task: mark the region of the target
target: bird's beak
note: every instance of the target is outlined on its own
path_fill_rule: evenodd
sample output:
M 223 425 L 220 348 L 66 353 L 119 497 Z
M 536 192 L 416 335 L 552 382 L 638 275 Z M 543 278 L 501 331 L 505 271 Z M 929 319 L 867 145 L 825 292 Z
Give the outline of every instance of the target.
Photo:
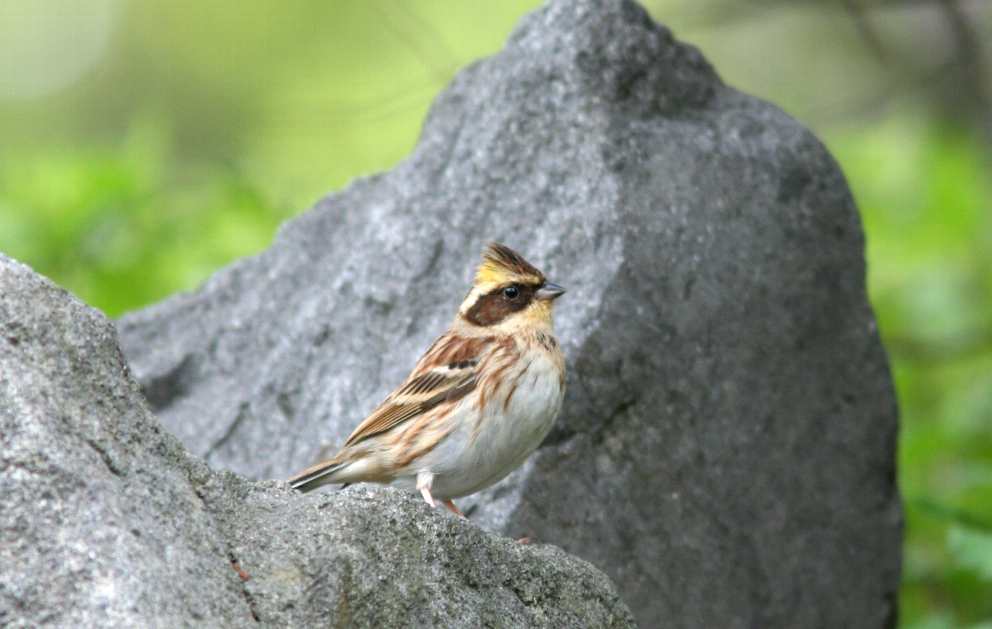
M 535 295 L 536 299 L 551 301 L 559 297 L 567 291 L 564 288 L 554 283 L 546 282 L 543 286 L 536 291 Z

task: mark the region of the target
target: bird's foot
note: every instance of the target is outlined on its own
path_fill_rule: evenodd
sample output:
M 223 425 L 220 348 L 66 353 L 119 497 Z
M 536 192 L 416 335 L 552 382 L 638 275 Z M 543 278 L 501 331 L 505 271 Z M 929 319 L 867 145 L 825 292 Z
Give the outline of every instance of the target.
M 429 472 L 425 472 L 421 471 L 417 476 L 416 486 L 425 500 L 432 508 L 436 507 L 436 503 L 431 493 L 431 489 L 433 478 L 433 474 Z
M 442 503 L 447 509 L 457 516 L 463 519 L 468 519 L 456 506 L 451 499 L 445 499 Z

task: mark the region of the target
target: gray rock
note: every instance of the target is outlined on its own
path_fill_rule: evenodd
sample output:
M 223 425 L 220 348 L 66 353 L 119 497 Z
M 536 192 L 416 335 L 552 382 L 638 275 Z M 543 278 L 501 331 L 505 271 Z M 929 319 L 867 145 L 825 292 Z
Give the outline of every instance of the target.
M 113 323 L 22 265 L 0 254 L 0 627 L 126 627 L 241 626 L 468 627 L 577 626 L 632 627 L 633 619 L 606 576 L 587 563 L 550 546 L 523 546 L 428 507 L 417 497 L 391 489 L 369 487 L 305 497 L 276 482 L 253 483 L 228 472 L 217 473 L 190 455 L 152 416 L 120 352 Z
M 270 250 L 220 271 L 200 289 L 123 318 L 119 325 L 125 350 L 156 412 L 187 446 L 212 464 L 255 478 L 283 478 L 312 461 L 323 443 L 335 445 L 402 379 L 431 340 L 445 328 L 467 289 L 479 250 L 489 240 L 505 241 L 570 290 L 557 307 L 558 332 L 569 360 L 568 394 L 558 425 L 532 460 L 503 483 L 463 504 L 475 522 L 513 536 L 530 535 L 585 557 L 610 574 L 643 626 L 702 627 L 880 627 L 894 623 L 900 562 L 901 514 L 894 473 L 897 412 L 888 367 L 865 292 L 862 230 L 854 202 L 838 166 L 814 135 L 776 108 L 724 85 L 696 49 L 679 42 L 630 1 L 557 0 L 523 20 L 501 53 L 464 69 L 436 100 L 412 156 L 387 173 L 357 181 L 282 228 Z

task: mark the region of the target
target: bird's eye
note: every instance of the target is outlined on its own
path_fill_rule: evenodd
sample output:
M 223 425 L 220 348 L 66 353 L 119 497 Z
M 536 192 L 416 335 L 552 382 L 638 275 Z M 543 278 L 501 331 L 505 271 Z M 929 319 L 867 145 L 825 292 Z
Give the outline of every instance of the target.
M 506 298 L 512 300 L 517 298 L 519 294 L 519 289 L 516 285 L 511 285 L 503 289 L 503 293 Z

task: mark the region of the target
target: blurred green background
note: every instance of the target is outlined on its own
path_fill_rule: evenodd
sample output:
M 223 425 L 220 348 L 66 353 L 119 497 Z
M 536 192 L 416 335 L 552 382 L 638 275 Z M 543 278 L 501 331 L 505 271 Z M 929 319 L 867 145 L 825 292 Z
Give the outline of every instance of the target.
M 482 3 L 401 0 L 189 3 L 161 0 L 0 0 L 0 250 L 27 263 L 113 316 L 195 286 L 223 264 L 266 248 L 279 223 L 358 176 L 387 169 L 409 152 L 430 101 L 460 66 L 498 49 L 518 18 L 539 3 L 525 0 Z M 870 292 L 893 365 L 902 411 L 899 474 L 906 505 L 907 533 L 900 624 L 905 627 L 992 627 L 992 166 L 992 2 L 943 0 L 671 0 L 646 3 L 653 16 L 702 49 L 728 83 L 777 103 L 816 131 L 839 158 L 860 204 L 867 235 Z

